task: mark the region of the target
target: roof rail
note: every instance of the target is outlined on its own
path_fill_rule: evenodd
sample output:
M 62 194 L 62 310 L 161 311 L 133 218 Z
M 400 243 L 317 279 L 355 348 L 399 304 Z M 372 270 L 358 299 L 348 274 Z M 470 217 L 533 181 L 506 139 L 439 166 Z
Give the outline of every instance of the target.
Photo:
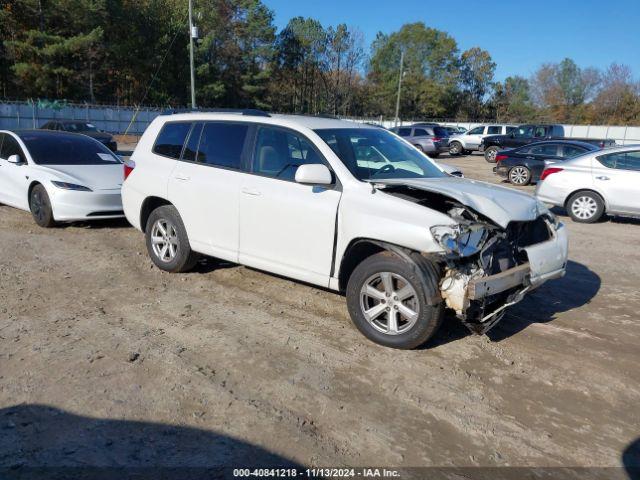
M 161 115 L 170 115 L 182 113 L 238 113 L 247 116 L 251 116 L 270 117 L 271 115 L 263 110 L 255 109 L 236 109 L 226 108 L 204 109 L 198 109 L 184 108 L 182 109 L 173 109 L 165 110 Z

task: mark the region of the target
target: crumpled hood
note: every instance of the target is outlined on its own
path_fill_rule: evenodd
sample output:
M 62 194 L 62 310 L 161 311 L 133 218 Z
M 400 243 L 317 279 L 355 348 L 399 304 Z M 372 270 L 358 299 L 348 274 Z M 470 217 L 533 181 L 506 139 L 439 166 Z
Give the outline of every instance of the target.
M 116 190 L 121 188 L 124 176 L 123 164 L 114 161 L 113 165 L 53 165 L 41 166 L 41 168 L 51 171 L 55 171 L 60 178 L 60 181 L 77 184 L 88 187 L 95 191 L 100 190 Z
M 512 221 L 528 221 L 535 220 L 540 214 L 536 199 L 528 194 L 519 192 L 509 188 L 490 184 L 483 182 L 453 177 L 446 178 L 383 180 L 375 182 L 379 184 L 398 185 L 404 185 L 423 190 L 442 194 L 452 198 L 487 217 L 503 228 L 507 227 L 508 223 Z

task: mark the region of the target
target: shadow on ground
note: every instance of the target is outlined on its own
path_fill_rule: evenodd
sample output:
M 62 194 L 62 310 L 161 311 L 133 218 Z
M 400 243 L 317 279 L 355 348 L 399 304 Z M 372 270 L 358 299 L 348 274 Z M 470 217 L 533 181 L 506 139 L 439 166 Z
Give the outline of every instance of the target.
M 622 455 L 622 463 L 628 475 L 631 480 L 640 480 L 640 437 L 627 446 Z
M 0 478 L 78 478 L 118 479 L 127 478 L 146 479 L 173 478 L 231 478 L 234 468 L 302 467 L 298 464 L 255 445 L 211 431 L 156 423 L 93 418 L 75 415 L 52 407 L 40 405 L 19 405 L 0 410 Z
M 547 323 L 554 320 L 558 314 L 580 307 L 590 302 L 600 289 L 601 281 L 600 277 L 586 266 L 570 260 L 567 265 L 567 273 L 563 278 L 550 281 L 529 294 L 519 303 L 509 308 L 505 316 L 487 335 L 492 341 L 501 341 L 518 333 L 534 323 Z M 431 348 L 461 339 L 472 334 L 454 316 L 448 314 L 438 334 L 425 347 Z

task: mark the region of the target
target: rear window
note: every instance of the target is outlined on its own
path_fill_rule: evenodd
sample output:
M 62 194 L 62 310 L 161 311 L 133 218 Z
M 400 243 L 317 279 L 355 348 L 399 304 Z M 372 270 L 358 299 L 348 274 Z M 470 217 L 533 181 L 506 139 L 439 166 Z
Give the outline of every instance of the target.
M 120 159 L 101 143 L 91 138 L 81 135 L 62 134 L 26 133 L 20 135 L 35 163 L 42 165 L 100 165 L 121 163 Z
M 165 124 L 157 138 L 152 151 L 156 154 L 176 159 L 179 159 L 182 151 L 183 145 L 191 127 L 191 123 L 183 123 L 171 122 Z
M 435 136 L 440 137 L 447 137 L 449 136 L 449 132 L 445 128 L 441 127 L 435 127 L 433 128 L 434 134 Z
M 198 150 L 197 161 L 208 164 L 227 168 L 240 169 L 242 153 L 248 129 L 247 124 L 217 123 L 206 123 L 203 129 Z

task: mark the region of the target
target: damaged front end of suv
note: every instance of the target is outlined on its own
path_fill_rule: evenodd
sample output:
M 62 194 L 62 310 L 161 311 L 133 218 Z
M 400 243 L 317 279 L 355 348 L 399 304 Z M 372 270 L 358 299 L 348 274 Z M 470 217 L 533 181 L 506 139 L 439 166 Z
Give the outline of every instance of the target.
M 451 218 L 451 224 L 430 226 L 430 232 L 443 251 L 436 255 L 444 270 L 440 285 L 440 293 L 447 307 L 455 311 L 456 315 L 473 333 L 484 334 L 500 321 L 508 307 L 522 300 L 526 294 L 548 280 L 561 277 L 565 272 L 568 251 L 566 229 L 545 206 L 532 199 L 527 203 L 530 207 L 525 215 L 521 209 L 514 214 L 505 208 L 500 215 L 489 216 L 492 212 L 485 207 L 483 213 L 465 203 L 474 203 L 472 199 L 463 197 L 464 202 L 449 195 L 405 185 L 389 185 L 383 190 L 390 195 L 398 196 L 441 212 Z

